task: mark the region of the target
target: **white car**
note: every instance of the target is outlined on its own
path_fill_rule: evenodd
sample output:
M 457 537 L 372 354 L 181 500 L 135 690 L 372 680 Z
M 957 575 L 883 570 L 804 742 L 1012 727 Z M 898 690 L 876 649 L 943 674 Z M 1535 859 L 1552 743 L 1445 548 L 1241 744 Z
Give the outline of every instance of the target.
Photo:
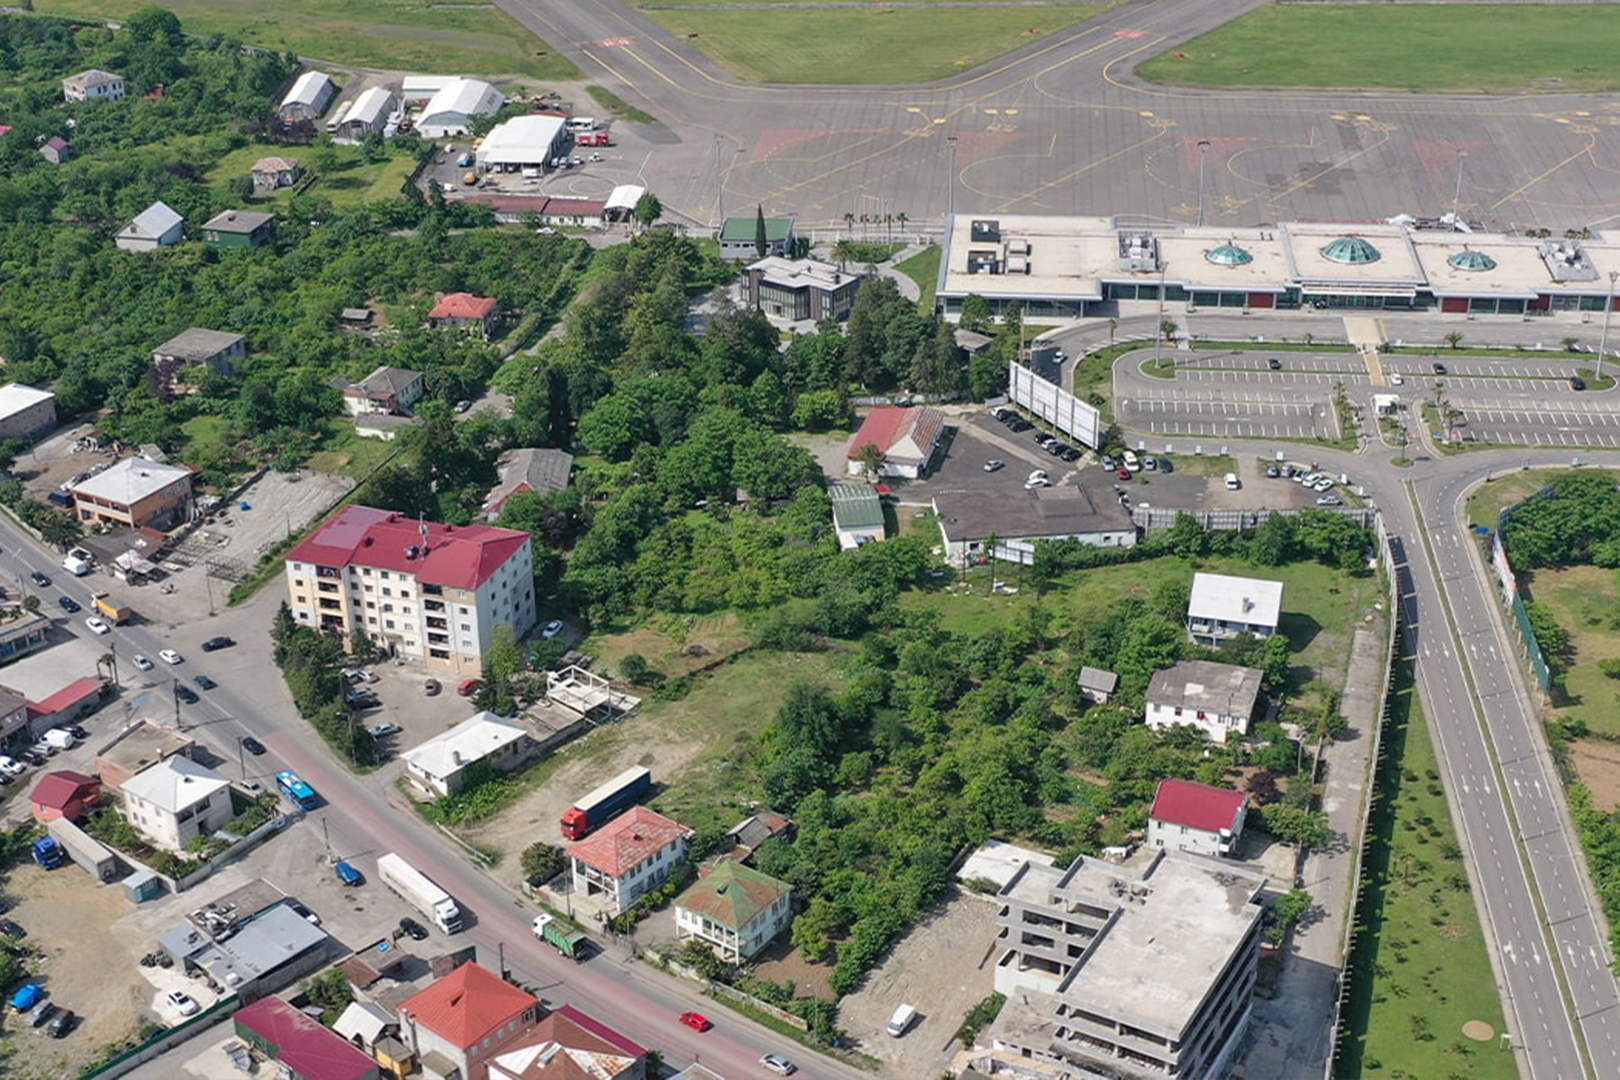
M 797 1071 L 796 1066 L 791 1061 L 780 1055 L 767 1053 L 759 1059 L 759 1064 L 769 1071 L 781 1076 L 789 1076 Z
M 1141 468 L 1141 463 L 1136 454 L 1132 451 L 1128 449 L 1122 452 L 1123 464 L 1130 472 L 1138 472 Z
M 1032 490 L 1049 486 L 1049 481 L 1044 478 L 1032 478 L 1027 480 L 1024 486 L 1024 490 Z
M 136 654 L 132 657 L 132 661 L 136 668 L 144 671 L 153 669 L 154 665 L 150 659 L 141 654 Z
M 1046 471 L 1037 469 L 1032 471 L 1029 475 L 1028 480 L 1044 480 L 1048 479 L 1048 475 Z
M 546 640 L 554 638 L 563 630 L 564 626 L 562 620 L 552 620 L 546 624 L 542 632 L 542 638 Z
M 98 635 L 105 635 L 110 633 L 110 626 L 103 620 L 97 617 L 90 617 L 86 619 L 86 626 L 94 633 Z
M 173 665 L 181 663 L 184 659 L 178 652 L 172 649 L 166 649 L 159 652 L 160 658 L 167 663 Z
M 24 765 L 9 756 L 0 756 L 0 771 L 11 776 L 20 776 L 25 770 Z
M 1342 505 L 1343 501 L 1338 495 L 1324 495 L 1317 498 L 1316 503 L 1319 506 L 1337 506 Z
M 167 994 L 165 999 L 167 1003 L 178 1011 L 181 1016 L 185 1017 L 194 1015 L 201 1011 L 201 1007 L 197 1001 L 183 990 L 172 990 Z
M 1319 493 L 1325 493 L 1333 488 L 1334 482 L 1330 479 L 1324 477 L 1312 485 L 1313 489 Z
M 367 730 L 374 739 L 381 739 L 397 733 L 402 730 L 400 725 L 390 721 L 371 726 Z

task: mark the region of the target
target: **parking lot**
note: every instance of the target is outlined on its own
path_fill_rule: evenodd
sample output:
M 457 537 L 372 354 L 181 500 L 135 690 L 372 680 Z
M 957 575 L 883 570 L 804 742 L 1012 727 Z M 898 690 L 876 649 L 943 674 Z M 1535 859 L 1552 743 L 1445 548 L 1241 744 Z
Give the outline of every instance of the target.
M 1620 447 L 1620 409 L 1608 402 L 1596 401 L 1539 404 L 1518 400 L 1494 398 L 1465 404 L 1455 430 L 1462 441 L 1492 444 L 1583 447 Z
M 1170 389 L 1150 396 L 1121 398 L 1116 407 L 1123 424 L 1158 435 L 1197 435 L 1228 438 L 1337 439 L 1341 433 L 1331 401 L 1323 399 L 1315 401 L 1275 391 L 1215 392 Z

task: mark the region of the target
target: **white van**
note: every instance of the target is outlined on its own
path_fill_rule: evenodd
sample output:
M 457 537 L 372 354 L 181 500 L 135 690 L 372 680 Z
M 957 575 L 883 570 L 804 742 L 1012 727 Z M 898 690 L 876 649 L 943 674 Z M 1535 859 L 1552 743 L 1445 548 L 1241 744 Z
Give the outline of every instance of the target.
M 1140 470 L 1141 466 L 1140 461 L 1135 453 L 1129 449 L 1125 449 L 1122 454 L 1122 458 L 1125 466 L 1130 472 L 1136 472 Z
M 1389 381 L 1390 385 L 1399 386 L 1403 385 L 1404 380 L 1400 372 L 1391 372 L 1389 376 Z
M 586 117 L 571 117 L 566 120 L 565 125 L 566 130 L 571 133 L 592 131 L 596 129 L 597 123 L 594 118 Z
M 62 563 L 63 568 L 75 576 L 81 577 L 91 573 L 91 564 L 76 556 L 70 555 L 65 557 Z
M 896 1010 L 888 1023 L 887 1030 L 888 1035 L 897 1038 L 903 1036 L 917 1015 L 915 1007 L 909 1004 L 901 1004 Z
M 1225 476 L 1224 481 L 1226 489 L 1234 491 L 1240 489 L 1241 484 L 1236 474 L 1228 472 Z
M 58 728 L 54 728 L 47 731 L 44 735 L 43 740 L 46 744 L 59 750 L 65 750 L 70 749 L 76 745 L 76 740 L 71 732 Z

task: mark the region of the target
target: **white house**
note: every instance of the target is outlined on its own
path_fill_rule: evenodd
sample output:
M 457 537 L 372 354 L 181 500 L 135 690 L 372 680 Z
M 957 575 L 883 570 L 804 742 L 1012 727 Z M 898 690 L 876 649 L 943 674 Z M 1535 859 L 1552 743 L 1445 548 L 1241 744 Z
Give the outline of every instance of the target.
M 486 762 L 496 770 L 507 771 L 524 762 L 535 745 L 526 728 L 485 710 L 403 753 L 407 779 L 429 795 L 444 796 L 455 794 L 461 788 L 466 770 L 478 762 Z
M 149 251 L 179 243 L 183 238 L 183 217 L 163 202 L 159 201 L 151 205 L 121 230 L 115 237 L 115 243 L 118 248 L 131 251 Z
M 1208 573 L 1195 573 L 1188 606 L 1187 627 L 1191 641 L 1209 645 L 1247 633 L 1259 637 L 1268 637 L 1277 632 L 1283 592 L 1282 582 Z
M 646 808 L 636 805 L 569 850 L 575 894 L 586 896 L 602 896 L 609 914 L 620 914 L 642 895 L 659 885 L 685 860 L 691 829 Z
M 65 100 L 69 102 L 88 102 L 117 101 L 127 96 L 127 85 L 124 76 L 97 69 L 92 69 L 62 79 Z
M 316 120 L 323 114 L 338 90 L 331 77 L 322 72 L 310 70 L 300 74 L 280 103 L 278 110 L 279 117 L 286 120 Z
M 10 383 L 0 388 L 0 439 L 14 438 L 28 441 L 55 428 L 57 419 L 54 393 L 18 383 Z
M 346 410 L 353 416 L 374 414 L 385 415 L 406 415 L 425 393 L 425 376 L 423 372 L 383 365 L 374 370 L 358 384 L 343 383 L 340 388 Z
M 723 962 L 739 964 L 753 957 L 785 928 L 791 917 L 791 886 L 735 860 L 725 860 L 687 889 L 675 900 L 677 939 L 696 938 L 710 944 Z
M 1155 673 L 1145 694 L 1147 726 L 1159 730 L 1185 724 L 1199 728 L 1214 742 L 1225 742 L 1230 732 L 1246 735 L 1259 698 L 1263 673 L 1257 669 L 1207 661 L 1180 661 Z
M 927 469 L 944 431 L 945 413 L 929 407 L 907 408 L 892 406 L 877 406 L 870 411 L 850 444 L 846 456 L 848 474 L 861 477 L 866 471 L 859 454 L 864 446 L 874 445 L 883 453 L 883 461 L 877 472 L 882 476 L 917 478 Z
M 416 121 L 416 130 L 425 138 L 434 139 L 467 133 L 475 117 L 497 113 L 505 102 L 504 95 L 492 85 L 481 80 L 461 78 L 448 83 L 433 94 Z
M 153 844 L 170 851 L 182 851 L 195 836 L 210 834 L 234 817 L 228 780 L 212 770 L 182 755 L 165 758 L 136 774 L 121 786 L 126 815 L 133 827 Z
M 1167 779 L 1160 782 L 1149 818 L 1148 843 L 1151 847 L 1185 851 L 1208 856 L 1230 856 L 1243 829 L 1247 806 L 1247 796 L 1241 792 L 1180 779 Z
M 488 1061 L 531 1033 L 539 1021 L 541 1006 L 539 999 L 472 961 L 459 966 L 397 1006 L 400 1040 L 417 1056 L 424 1080 L 484 1080 L 488 1075 Z

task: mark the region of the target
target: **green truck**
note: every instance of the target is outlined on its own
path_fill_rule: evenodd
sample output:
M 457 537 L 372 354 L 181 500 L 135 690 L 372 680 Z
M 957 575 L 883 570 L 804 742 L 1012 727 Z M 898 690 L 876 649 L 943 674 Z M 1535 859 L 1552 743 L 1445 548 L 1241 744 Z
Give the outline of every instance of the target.
M 532 926 L 536 937 L 553 945 L 562 954 L 576 961 L 581 960 L 587 937 L 583 932 L 572 928 L 550 913 L 542 913 L 534 918 Z

